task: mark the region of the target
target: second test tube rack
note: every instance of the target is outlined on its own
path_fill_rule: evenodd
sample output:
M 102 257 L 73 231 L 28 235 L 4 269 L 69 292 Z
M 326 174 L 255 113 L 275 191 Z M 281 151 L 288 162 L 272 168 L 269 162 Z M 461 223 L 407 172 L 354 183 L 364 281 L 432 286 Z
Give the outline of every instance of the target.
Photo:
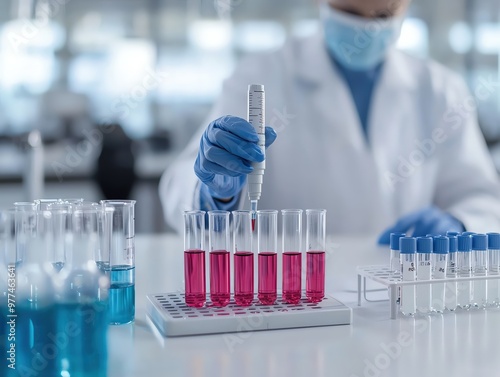
M 356 268 L 357 274 L 357 280 L 358 306 L 361 306 L 362 298 L 366 298 L 366 283 L 367 279 L 381 284 L 388 288 L 390 308 L 390 319 L 396 319 L 398 314 L 399 298 L 399 288 L 405 286 L 416 286 L 425 284 L 429 285 L 456 282 L 462 282 L 482 280 L 493 281 L 497 281 L 500 279 L 500 275 L 477 276 L 449 278 L 428 280 L 402 281 L 400 274 L 393 273 L 389 265 L 372 265 L 368 266 L 359 266 Z

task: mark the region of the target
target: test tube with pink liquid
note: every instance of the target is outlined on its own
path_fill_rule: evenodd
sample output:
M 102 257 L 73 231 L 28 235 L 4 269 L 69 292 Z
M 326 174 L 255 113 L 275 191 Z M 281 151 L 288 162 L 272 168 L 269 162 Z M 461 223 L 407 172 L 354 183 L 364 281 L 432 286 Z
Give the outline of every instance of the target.
M 277 298 L 277 220 L 278 210 L 261 210 L 257 211 L 258 251 L 258 298 L 261 304 L 266 305 L 270 305 L 274 304 Z
M 306 296 L 309 302 L 315 303 L 323 301 L 324 296 L 325 286 L 325 265 L 326 243 L 326 210 L 322 209 L 306 209 L 306 251 Z
M 242 306 L 251 306 L 254 296 L 254 255 L 252 247 L 252 211 L 242 210 L 232 211 L 233 219 L 233 241 L 234 263 L 234 298 L 237 305 Z
M 230 212 L 217 210 L 208 212 L 209 220 L 209 244 L 210 266 L 210 298 L 214 306 L 219 307 L 224 307 L 228 305 L 230 300 L 230 227 L 229 219 Z
M 302 215 L 303 211 L 300 209 L 286 209 L 281 211 L 282 213 L 282 264 L 283 268 L 282 281 L 282 292 L 283 301 L 290 304 L 298 304 L 301 299 L 301 286 L 302 264 Z
M 194 307 L 204 307 L 206 300 L 205 265 L 205 211 L 184 211 L 184 267 L 185 289 L 185 300 L 187 306 Z

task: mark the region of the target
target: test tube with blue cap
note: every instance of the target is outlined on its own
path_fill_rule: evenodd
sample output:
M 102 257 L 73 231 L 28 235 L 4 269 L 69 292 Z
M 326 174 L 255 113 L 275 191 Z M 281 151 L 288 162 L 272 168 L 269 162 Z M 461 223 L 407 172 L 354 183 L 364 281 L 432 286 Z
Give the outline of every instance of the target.
M 441 280 L 446 278 L 447 262 L 449 251 L 449 238 L 445 236 L 438 236 L 433 239 L 433 268 L 432 279 L 437 280 Z M 432 289 L 432 310 L 438 313 L 443 313 L 445 306 L 445 283 L 434 283 Z
M 417 249 L 417 280 L 426 281 L 431 280 L 431 276 L 432 264 L 431 260 L 433 245 L 433 241 L 431 237 L 418 237 L 416 241 Z M 417 311 L 423 314 L 427 314 L 431 312 L 431 288 L 430 284 L 421 284 L 416 287 L 416 299 Z
M 392 274 L 398 274 L 401 272 L 400 257 L 400 246 L 399 242 L 400 238 L 405 236 L 405 233 L 390 233 L 390 270 Z
M 496 276 L 500 275 L 500 233 L 487 233 L 488 241 L 488 272 L 487 272 L 489 276 Z M 499 306 L 500 302 L 500 280 L 488 280 L 488 292 L 487 296 L 488 300 L 488 306 Z
M 471 277 L 472 270 L 471 263 L 472 238 L 470 234 L 462 234 L 457 237 L 458 241 L 457 248 L 458 274 L 459 277 Z M 457 284 L 457 299 L 458 307 L 462 309 L 469 309 L 471 304 L 471 281 L 464 281 Z
M 472 258 L 473 276 L 478 276 L 482 277 L 486 275 L 488 268 L 487 261 L 488 263 L 487 246 L 487 236 L 484 234 L 472 234 Z M 473 282 L 472 297 L 472 303 L 475 308 L 485 308 L 487 304 L 487 280 L 476 280 Z
M 400 252 L 402 271 L 401 273 L 403 281 L 416 281 L 416 263 L 415 259 L 416 247 L 416 239 L 412 237 L 400 237 Z M 402 287 L 401 302 L 400 310 L 403 315 L 408 316 L 414 315 L 416 312 L 416 308 L 415 285 L 407 285 Z
M 448 262 L 446 274 L 446 278 L 457 278 L 457 239 L 458 232 L 446 232 L 449 240 L 449 249 Z M 456 310 L 457 306 L 457 282 L 456 281 L 452 282 L 446 282 L 445 303 L 445 309 L 452 311 Z M 456 235 L 450 233 L 457 233 Z

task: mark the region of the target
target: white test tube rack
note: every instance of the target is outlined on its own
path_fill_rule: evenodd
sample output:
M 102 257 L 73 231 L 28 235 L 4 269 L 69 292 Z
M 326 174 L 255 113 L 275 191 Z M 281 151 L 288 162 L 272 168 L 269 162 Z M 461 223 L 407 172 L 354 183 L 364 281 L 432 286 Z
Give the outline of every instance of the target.
M 390 308 L 390 318 L 395 320 L 398 316 L 399 309 L 398 292 L 398 288 L 405 286 L 415 286 L 425 284 L 435 284 L 453 282 L 460 282 L 482 280 L 496 280 L 500 279 L 500 275 L 475 276 L 438 279 L 407 281 L 402 281 L 400 273 L 395 273 L 391 271 L 390 266 L 386 265 L 372 265 L 370 266 L 359 266 L 356 268 L 358 279 L 358 306 L 361 306 L 362 298 L 363 298 L 367 301 L 375 301 L 367 299 L 366 294 L 367 291 L 366 284 L 367 279 L 379 283 L 388 288 Z M 384 300 L 375 300 L 378 301 L 386 301 Z
M 256 294 L 253 304 L 247 307 L 236 306 L 233 299 L 227 307 L 213 307 L 208 299 L 207 305 L 200 308 L 188 307 L 185 303 L 185 295 L 180 292 L 147 295 L 147 314 L 149 319 L 156 327 L 161 334 L 166 337 L 252 331 L 339 325 L 350 325 L 352 321 L 352 309 L 327 294 L 320 303 L 310 303 L 304 298 L 297 304 L 288 304 L 283 302 L 279 292 L 277 302 L 272 305 L 262 305 L 258 303 Z

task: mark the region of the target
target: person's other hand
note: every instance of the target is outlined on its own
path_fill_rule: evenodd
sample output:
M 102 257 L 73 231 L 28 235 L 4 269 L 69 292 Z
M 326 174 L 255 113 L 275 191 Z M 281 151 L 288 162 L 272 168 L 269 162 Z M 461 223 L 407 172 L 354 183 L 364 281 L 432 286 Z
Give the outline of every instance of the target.
M 464 231 L 464 227 L 461 222 L 451 215 L 434 206 L 430 206 L 421 210 L 414 212 L 402 217 L 394 225 L 383 232 L 379 238 L 378 243 L 382 245 L 389 244 L 390 240 L 390 233 L 400 232 L 407 233 L 412 227 L 413 229 L 412 236 L 416 237 L 423 236 L 427 234 L 444 234 L 448 231 L 455 231 L 460 232 Z
M 202 182 L 208 186 L 210 194 L 217 199 L 230 199 L 239 193 L 243 187 L 247 174 L 253 171 L 252 162 L 260 162 L 264 160 L 264 156 L 258 145 L 258 136 L 253 126 L 244 119 L 233 116 L 224 116 L 210 123 L 202 136 L 197 158 L 194 167 L 195 174 Z M 265 132 L 266 148 L 274 142 L 277 136 L 274 130 L 270 127 L 266 127 Z

